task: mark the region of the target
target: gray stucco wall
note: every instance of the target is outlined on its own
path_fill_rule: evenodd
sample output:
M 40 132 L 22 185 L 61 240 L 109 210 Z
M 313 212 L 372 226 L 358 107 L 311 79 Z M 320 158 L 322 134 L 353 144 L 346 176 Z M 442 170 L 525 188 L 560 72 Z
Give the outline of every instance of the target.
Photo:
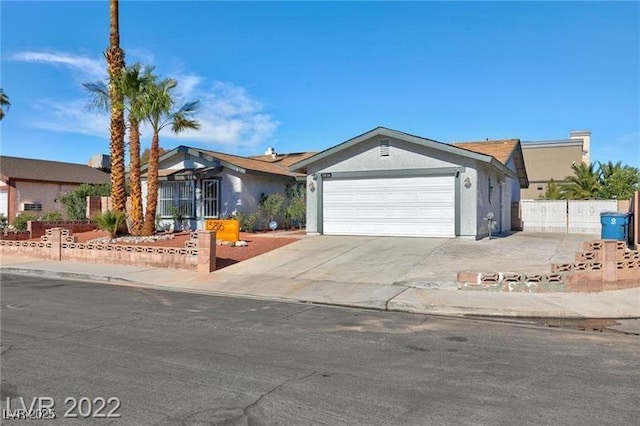
M 307 233 L 321 233 L 321 226 L 318 215 L 322 190 L 322 180 L 321 173 L 379 171 L 383 176 L 385 171 L 398 170 L 452 168 L 458 167 L 466 169 L 459 174 L 456 184 L 459 186 L 460 200 L 459 233 L 460 237 L 476 238 L 478 230 L 478 214 L 476 210 L 476 205 L 478 196 L 476 167 L 478 167 L 477 161 L 471 159 L 428 147 L 418 145 L 397 139 L 375 136 L 361 143 L 346 149 L 312 164 L 308 167 L 307 188 Z M 379 139 L 390 139 L 390 155 L 386 157 L 380 157 Z M 468 189 L 463 186 L 467 177 L 473 185 Z M 316 180 L 312 177 L 316 174 Z
M 285 176 L 280 177 L 264 174 L 240 173 L 227 168 L 223 168 L 220 172 L 210 177 L 220 179 L 220 195 L 219 209 L 220 217 L 224 218 L 234 214 L 239 211 L 245 213 L 251 213 L 256 211 L 262 194 L 269 195 L 273 193 L 279 193 L 284 195 L 285 187 L 294 180 Z M 199 168 L 212 166 L 201 159 L 193 158 L 187 154 L 183 156 L 176 156 L 166 160 L 160 164 L 160 169 L 170 169 Z M 143 199 L 146 205 L 147 181 L 142 181 Z
M 487 221 L 485 220 L 487 213 L 493 212 L 496 223 L 496 227 L 492 233 L 505 232 L 511 230 L 511 203 L 520 201 L 520 189 L 518 179 L 511 178 L 505 175 L 498 170 L 487 165 L 480 165 L 478 169 L 477 190 L 477 232 L 478 238 L 482 238 L 488 235 Z M 510 161 L 507 166 L 512 169 L 516 169 Z M 490 184 L 492 188 L 490 191 Z

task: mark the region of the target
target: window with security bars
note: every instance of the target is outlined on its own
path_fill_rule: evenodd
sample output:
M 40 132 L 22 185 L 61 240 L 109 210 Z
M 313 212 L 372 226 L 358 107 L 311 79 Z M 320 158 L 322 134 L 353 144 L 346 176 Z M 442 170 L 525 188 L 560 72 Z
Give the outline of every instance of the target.
M 203 216 L 206 218 L 218 218 L 219 216 L 218 204 L 219 198 L 219 180 L 215 179 L 211 179 L 209 180 L 202 180 L 202 185 L 201 187 L 202 191 L 201 195 L 202 195 Z
M 164 182 L 160 182 L 158 202 L 158 213 L 164 217 L 172 216 L 170 208 L 172 206 L 178 207 L 184 218 L 190 218 L 195 217 L 194 200 L 195 200 L 194 181 L 174 181 L 168 182 Z

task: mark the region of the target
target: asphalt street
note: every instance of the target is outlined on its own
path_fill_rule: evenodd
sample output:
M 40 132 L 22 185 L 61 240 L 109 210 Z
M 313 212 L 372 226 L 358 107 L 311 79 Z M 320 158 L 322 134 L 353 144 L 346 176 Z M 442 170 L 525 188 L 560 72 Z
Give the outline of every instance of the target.
M 76 423 L 157 425 L 192 424 L 246 425 L 250 424 L 409 425 L 640 425 L 640 339 L 637 335 L 543 327 L 522 323 L 449 318 L 220 297 L 1 274 L 2 409 L 15 408 L 19 401 L 32 402 L 36 397 L 54 400 L 57 420 L 48 424 Z M 121 417 L 94 418 L 96 412 Z M 67 411 L 78 420 L 63 416 Z

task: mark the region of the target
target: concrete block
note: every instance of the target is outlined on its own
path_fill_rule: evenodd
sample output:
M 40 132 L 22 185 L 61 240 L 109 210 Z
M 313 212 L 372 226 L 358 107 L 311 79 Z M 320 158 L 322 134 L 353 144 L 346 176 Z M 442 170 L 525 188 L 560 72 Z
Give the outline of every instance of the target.
M 481 280 L 481 278 L 480 280 L 481 275 L 480 273 L 472 272 L 464 271 L 466 272 L 458 272 L 457 275 L 457 281 L 463 283 L 474 283 L 479 284 Z
M 573 263 L 562 263 L 558 264 L 552 264 L 551 267 L 551 272 L 553 273 L 570 272 L 573 268 Z

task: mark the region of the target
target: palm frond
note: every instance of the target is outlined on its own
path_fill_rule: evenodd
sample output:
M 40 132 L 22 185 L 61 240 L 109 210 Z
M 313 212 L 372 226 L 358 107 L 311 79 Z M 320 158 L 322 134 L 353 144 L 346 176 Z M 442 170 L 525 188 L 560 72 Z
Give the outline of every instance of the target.
M 106 83 L 102 81 L 95 81 L 93 82 L 83 83 L 82 86 L 90 95 L 89 108 L 94 110 L 101 111 L 108 111 L 110 103 L 109 89 Z

